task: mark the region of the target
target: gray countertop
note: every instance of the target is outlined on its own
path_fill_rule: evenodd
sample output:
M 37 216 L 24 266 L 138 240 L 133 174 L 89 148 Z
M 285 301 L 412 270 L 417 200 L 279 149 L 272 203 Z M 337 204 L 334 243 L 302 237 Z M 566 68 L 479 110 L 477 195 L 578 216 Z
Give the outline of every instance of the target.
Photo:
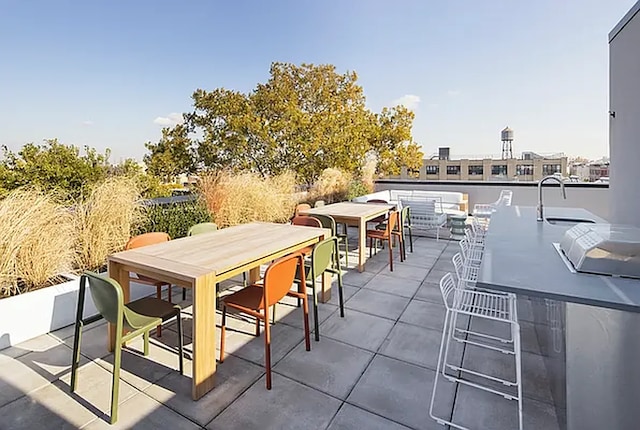
M 565 232 L 571 226 L 552 225 L 547 222 L 536 222 L 536 207 L 511 206 L 502 208 L 492 215 L 479 276 L 477 286 L 529 296 L 546 298 L 640 313 L 640 280 L 578 273 L 572 273 L 553 247 L 554 242 L 560 242 Z M 582 208 L 545 208 L 545 217 L 558 217 L 588 219 L 598 222 L 607 222 Z

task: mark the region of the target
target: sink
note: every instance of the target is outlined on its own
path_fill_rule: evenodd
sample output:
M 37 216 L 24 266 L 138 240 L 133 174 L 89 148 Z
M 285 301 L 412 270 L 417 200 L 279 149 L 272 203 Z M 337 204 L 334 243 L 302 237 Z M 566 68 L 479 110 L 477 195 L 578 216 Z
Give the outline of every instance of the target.
M 549 217 L 545 219 L 549 224 L 563 226 L 573 226 L 580 223 L 595 223 L 595 221 L 588 219 L 569 218 L 559 217 Z

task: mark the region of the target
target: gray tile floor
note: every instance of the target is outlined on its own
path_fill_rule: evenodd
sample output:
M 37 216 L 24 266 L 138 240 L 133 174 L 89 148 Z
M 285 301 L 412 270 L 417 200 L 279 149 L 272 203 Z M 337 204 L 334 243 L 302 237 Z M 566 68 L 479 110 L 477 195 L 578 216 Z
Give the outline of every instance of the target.
M 444 429 L 429 417 L 428 409 L 434 378 L 444 313 L 437 282 L 446 271 L 452 270 L 451 257 L 458 248 L 457 242 L 417 237 L 405 263 L 396 262 L 394 272 L 389 272 L 387 251 L 380 252 L 371 259 L 364 274 L 349 268 L 345 276 L 345 319 L 339 316 L 336 284 L 329 304 L 320 304 L 319 314 L 321 341 L 312 341 L 312 351 L 304 349 L 301 312 L 294 302 L 286 300 L 279 304 L 272 338 L 273 390 L 265 390 L 263 339 L 253 337 L 254 321 L 240 316 L 230 317 L 225 362 L 218 365 L 215 389 L 196 403 L 190 399 L 191 362 L 187 359 L 185 377 L 177 372 L 175 323 L 168 323 L 161 338 L 153 338 L 149 358 L 140 354 L 142 340 L 134 342 L 124 354 L 120 399 L 120 419 L 115 428 L 300 429 Z M 65 328 L 0 352 L 0 429 L 67 428 L 109 428 L 108 417 L 112 358 L 105 348 L 106 328 L 105 323 L 96 323 L 84 330 L 78 391 L 73 394 L 68 393 L 73 328 Z M 440 378 L 436 412 L 472 428 L 497 430 L 517 428 L 516 404 L 501 397 L 465 386 L 456 386 Z M 522 331 L 523 341 L 524 411 L 526 429 L 558 429 L 543 363 L 531 324 L 524 322 Z M 468 347 L 454 349 L 451 357 L 472 367 L 508 377 L 514 370 L 507 357 Z M 190 298 L 184 303 L 186 348 L 191 349 Z M 175 300 L 180 300 L 181 291 L 175 291 Z M 235 289 L 233 281 L 224 285 Z M 354 253 L 349 262 L 357 261 Z

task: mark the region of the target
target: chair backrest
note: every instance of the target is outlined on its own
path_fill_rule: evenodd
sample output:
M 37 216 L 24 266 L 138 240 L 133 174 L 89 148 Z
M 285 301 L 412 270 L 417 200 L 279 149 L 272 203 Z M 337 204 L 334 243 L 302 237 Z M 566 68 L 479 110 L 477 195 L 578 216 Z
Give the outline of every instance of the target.
M 464 270 L 464 264 L 462 256 L 460 253 L 456 253 L 452 258 L 452 260 L 454 267 L 458 283 L 460 282 L 463 276 Z
M 297 204 L 294 211 L 294 218 L 299 215 L 299 212 L 305 210 L 311 209 L 311 207 L 309 204 L 305 203 L 299 203 L 301 204 Z
M 400 223 L 399 222 L 399 217 L 400 213 L 395 210 L 393 210 L 389 212 L 385 233 L 385 235 L 388 235 L 398 227 Z
M 121 286 L 114 280 L 106 276 L 100 275 L 86 270 L 81 277 L 81 289 L 88 283 L 90 292 L 94 303 L 99 313 L 111 324 L 117 324 L 124 307 L 124 297 Z
M 495 203 L 496 206 L 511 206 L 512 197 L 513 193 L 511 190 L 501 190 L 501 192 L 498 199 Z
M 410 206 L 403 206 L 403 207 L 400 213 L 400 225 L 403 226 L 411 226 Z
M 449 306 L 448 298 L 451 292 L 455 290 L 456 286 L 455 282 L 451 273 L 447 273 L 440 279 L 440 288 L 443 300 L 446 307 L 450 310 L 450 304 Z
M 125 247 L 126 250 L 133 249 L 145 246 L 166 242 L 171 240 L 170 236 L 166 233 L 162 232 L 149 232 L 151 233 L 146 233 L 130 238 Z
M 384 204 L 388 204 L 388 202 L 387 200 L 379 199 L 370 199 L 365 203 L 373 203 Z
M 337 227 L 334 218 L 328 215 L 318 214 L 313 214 L 310 216 L 317 219 L 320 221 L 323 228 L 326 228 L 331 230 L 332 236 L 335 236 Z
M 264 284 L 262 302 L 266 309 L 280 301 L 292 287 L 297 271 L 297 267 L 304 268 L 304 258 L 302 254 L 298 252 L 281 258 L 270 264 L 266 270 L 264 277 Z M 301 280 L 303 286 L 305 284 L 304 270 L 300 270 L 301 274 Z
M 314 205 L 315 208 L 321 207 L 325 206 L 325 201 L 323 200 L 317 200 Z
M 322 228 L 322 224 L 320 220 L 316 218 L 309 216 L 299 215 L 294 217 L 291 221 L 293 225 L 316 227 Z
M 326 239 L 316 244 L 313 249 L 312 254 L 312 266 L 313 276 L 316 277 L 325 272 L 330 266 L 332 261 L 335 257 L 336 247 L 336 240 L 335 236 Z
M 214 223 L 210 222 L 206 222 L 204 223 L 200 223 L 193 226 L 188 230 L 187 236 L 191 236 L 205 233 L 212 232 L 217 230 L 217 225 Z

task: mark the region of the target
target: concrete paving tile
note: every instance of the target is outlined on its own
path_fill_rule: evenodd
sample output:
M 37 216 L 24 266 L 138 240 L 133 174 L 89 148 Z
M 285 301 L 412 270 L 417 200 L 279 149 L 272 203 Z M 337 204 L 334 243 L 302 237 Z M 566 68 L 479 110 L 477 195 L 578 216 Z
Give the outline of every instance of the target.
M 276 307 L 276 323 L 283 323 L 303 330 L 304 323 L 302 307 L 298 308 L 296 304 L 278 304 Z M 318 307 L 319 323 L 321 323 L 331 316 L 340 307 L 329 303 L 319 303 Z M 310 330 L 314 331 L 314 321 L 313 304 L 311 300 L 309 300 L 309 320 Z
M 376 274 L 372 271 L 359 272 L 353 268 L 343 275 L 343 284 L 356 287 L 362 287 L 372 279 Z
M 419 288 L 421 283 L 418 281 L 408 279 L 404 279 L 396 277 L 392 274 L 382 273 L 377 275 L 369 282 L 363 288 L 371 289 L 392 294 L 398 295 L 398 296 L 411 298 Z
M 508 400 L 501 396 L 461 384 L 459 385 L 453 417 L 454 423 L 480 430 L 510 430 L 518 428 L 518 410 L 516 401 Z M 553 406 L 548 404 L 525 398 L 523 402 L 523 429 L 536 429 L 555 430 L 559 429 L 558 423 Z
M 429 403 L 435 376 L 435 372 L 428 369 L 390 358 L 377 355 L 373 360 L 356 386 L 348 397 L 347 402 L 391 420 L 415 429 L 424 430 L 442 430 L 442 427 L 429 417 Z M 453 407 L 454 385 L 441 378 L 438 383 L 438 393 L 435 411 L 449 418 Z
M 350 310 L 344 318 L 340 318 L 338 313 L 334 313 L 330 318 L 321 325 L 320 330 L 322 337 L 328 337 L 348 344 L 375 352 L 384 340 L 393 327 L 393 321 L 383 318 L 367 314 L 354 310 Z
M 447 273 L 451 273 L 453 272 L 449 272 L 440 270 L 436 270 L 434 269 L 429 272 L 425 279 L 425 282 L 435 284 L 439 284 L 439 283 L 443 276 Z
M 423 282 L 418 290 L 415 295 L 414 299 L 432 302 L 444 306 L 441 291 L 439 285 L 429 282 Z
M 373 290 L 362 288 L 354 295 L 346 305 L 347 308 L 352 309 L 393 320 L 397 320 L 409 302 L 410 299 Z
M 344 399 L 351 390 L 364 371 L 374 354 L 370 352 L 324 337 L 320 342 L 313 342 L 311 351 L 306 351 L 304 345 L 300 344 L 275 366 L 274 370 L 285 376 L 338 398 Z
M 274 372 L 272 390 L 266 390 L 264 376 L 259 380 L 209 424 L 207 428 L 212 430 L 255 429 L 261 428 L 270 429 L 293 430 L 323 429 L 327 427 L 332 418 L 340 407 L 341 401 L 278 374 Z
M 491 334 L 505 338 L 510 336 L 510 329 L 508 325 L 499 323 L 485 318 L 472 318 L 472 323 L 471 327 L 473 330 L 488 334 Z M 536 354 L 540 354 L 541 352 L 534 326 L 532 323 L 525 321 L 520 321 L 521 344 L 522 350 Z
M 111 398 L 111 394 L 113 374 L 94 362 L 90 362 L 78 368 L 77 381 L 77 388 L 74 393 L 70 393 L 70 386 L 71 374 L 66 375 L 54 384 L 60 391 L 72 396 L 80 403 L 89 408 L 108 414 L 110 410 Z M 119 398 L 118 404 L 121 404 L 139 391 L 121 379 L 120 381 Z
M 442 304 L 413 299 L 409 304 L 400 317 L 400 321 L 406 323 L 416 325 L 422 327 L 429 328 L 441 331 L 443 327 L 445 314 L 445 308 Z
M 252 331 L 248 333 L 243 332 L 227 333 L 225 349 L 225 354 L 232 354 L 250 361 L 258 365 L 264 365 L 264 332 L 257 338 Z M 279 361 L 299 343 L 303 341 L 304 337 L 304 330 L 284 324 L 277 324 L 271 327 L 271 361 L 273 366 Z
M 0 350 L 0 355 L 4 355 L 9 357 L 16 358 L 31 352 L 44 352 L 61 344 L 60 340 L 48 334 L 44 334 L 13 346 Z
M 404 263 L 400 263 L 394 266 L 393 276 L 398 278 L 414 280 L 417 281 L 422 282 L 430 271 L 431 267 L 430 265 L 425 265 L 421 267 L 413 265 L 405 265 Z
M 344 304 L 361 288 L 348 285 L 343 282 L 343 298 Z M 338 286 L 333 286 L 332 289 L 331 298 L 328 303 L 338 306 L 339 304 Z
M 215 380 L 215 388 L 197 401 L 193 401 L 191 396 L 192 382 L 190 377 L 182 376 L 177 372 L 172 372 L 149 387 L 144 391 L 147 395 L 180 414 L 203 426 L 208 423 L 250 386 L 264 373 L 264 368 L 240 358 L 233 356 L 228 356 L 223 363 L 217 365 Z
M 72 324 L 49 333 L 49 335 L 60 341 L 63 341 L 73 336 L 74 336 L 75 324 Z M 84 326 L 83 330 L 87 331 L 97 327 L 101 325 L 106 325 L 106 320 L 100 318 L 100 320 Z
M 63 391 L 59 386 L 48 385 L 0 408 L 0 430 L 63 429 L 77 429 L 89 423 L 96 418 L 96 414 L 84 407 L 67 391 Z
M 379 350 L 380 354 L 432 369 L 436 369 L 441 339 L 441 331 L 429 329 L 398 322 Z M 452 342 L 450 345 L 449 358 L 449 363 L 458 365 L 461 361 L 462 353 L 462 347 L 457 343 Z
M 201 429 L 201 427 L 154 400 L 143 393 L 138 393 L 119 406 L 119 419 L 117 423 L 113 425 L 108 424 L 108 416 L 101 419 L 95 420 L 84 428 L 88 430 L 112 430 L 127 429 L 146 430 L 169 429 Z
M 110 354 L 107 348 L 107 339 L 108 331 L 107 324 L 101 324 L 89 329 L 82 329 L 80 350 L 81 348 L 81 354 L 90 359 L 101 358 Z M 64 344 L 73 349 L 74 336 L 63 339 Z
M 343 405 L 327 430 L 350 430 L 355 429 L 378 430 L 409 430 L 409 428 L 380 416 L 373 414 L 355 406 L 345 403 Z
M 422 253 L 418 250 L 414 250 L 415 252 L 411 253 L 407 247 L 407 257 L 404 262 L 400 263 L 403 265 L 412 266 L 422 268 L 431 268 L 437 261 L 438 257 L 434 255 L 426 255 Z

